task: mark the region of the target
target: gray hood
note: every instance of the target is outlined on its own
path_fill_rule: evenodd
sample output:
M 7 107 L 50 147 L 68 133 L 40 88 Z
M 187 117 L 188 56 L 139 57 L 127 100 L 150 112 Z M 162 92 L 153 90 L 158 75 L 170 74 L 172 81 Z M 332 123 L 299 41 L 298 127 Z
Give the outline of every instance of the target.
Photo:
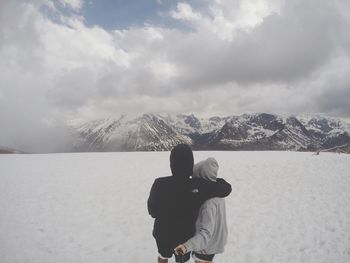
M 218 163 L 215 158 L 209 157 L 208 159 L 201 161 L 194 165 L 192 178 L 201 178 L 210 181 L 214 181 L 215 183 L 217 176 L 219 167 Z

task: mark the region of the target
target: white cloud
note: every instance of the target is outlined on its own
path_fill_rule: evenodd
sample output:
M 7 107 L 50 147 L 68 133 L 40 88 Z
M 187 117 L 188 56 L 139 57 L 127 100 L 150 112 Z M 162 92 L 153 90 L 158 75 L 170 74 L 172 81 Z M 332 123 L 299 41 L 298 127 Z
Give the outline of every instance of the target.
M 190 21 L 194 22 L 199 21 L 200 21 L 203 19 L 200 13 L 194 12 L 192 8 L 188 3 L 184 2 L 181 2 L 177 4 L 177 9 L 176 11 L 172 11 L 171 14 L 173 18 L 178 19 Z
M 65 7 L 67 7 L 73 9 L 73 10 L 78 11 L 83 7 L 84 1 L 82 0 L 59 0 L 60 3 Z
M 262 23 L 265 17 L 275 13 L 279 13 L 284 0 L 250 0 L 228 1 L 225 0 L 221 1 L 211 1 L 205 12 L 198 12 L 192 9 L 191 5 L 185 2 L 181 2 L 177 4 L 177 9 L 171 12 L 171 16 L 176 19 L 188 21 L 199 31 L 210 31 L 218 35 L 220 39 L 225 40 L 232 41 L 233 39 L 239 31 L 248 31 Z

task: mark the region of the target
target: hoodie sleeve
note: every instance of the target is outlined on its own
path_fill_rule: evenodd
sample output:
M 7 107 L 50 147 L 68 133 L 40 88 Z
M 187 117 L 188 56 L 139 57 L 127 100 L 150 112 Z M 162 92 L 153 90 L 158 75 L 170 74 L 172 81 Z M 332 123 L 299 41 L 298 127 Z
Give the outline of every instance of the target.
M 150 215 L 154 218 L 158 217 L 157 216 L 157 200 L 156 196 L 157 190 L 158 186 L 157 188 L 158 183 L 157 180 L 155 180 L 151 188 L 151 189 L 147 204 L 148 208 L 148 211 Z
M 215 227 L 217 209 L 215 203 L 216 202 L 208 201 L 202 205 L 196 222 L 196 231 L 195 235 L 184 244 L 188 251 L 199 251 L 207 248 L 209 242 L 213 234 Z
M 218 178 L 216 182 L 209 181 L 201 179 L 199 179 L 200 181 L 199 186 L 199 190 L 201 194 L 204 201 L 210 199 L 210 198 L 219 197 L 221 198 L 226 197 L 231 193 L 232 189 L 231 185 L 223 179 L 222 178 Z

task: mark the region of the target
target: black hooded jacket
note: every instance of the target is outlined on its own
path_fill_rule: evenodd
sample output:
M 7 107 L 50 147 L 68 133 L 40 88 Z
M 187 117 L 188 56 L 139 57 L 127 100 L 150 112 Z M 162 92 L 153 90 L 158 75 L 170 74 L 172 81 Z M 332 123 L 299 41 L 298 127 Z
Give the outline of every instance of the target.
M 155 219 L 153 233 L 158 242 L 163 242 L 172 246 L 172 248 L 186 241 L 194 235 L 195 231 L 195 224 L 200 206 L 207 200 L 214 197 L 227 197 L 231 192 L 231 185 L 222 179 L 217 179 L 217 182 L 212 182 L 196 178 L 188 178 L 192 175 L 193 165 L 193 155 L 191 149 L 186 145 L 188 147 L 183 147 L 175 147 L 172 152 L 170 158 L 170 164 L 173 175 L 172 176 L 157 178 L 153 183 L 148 201 L 148 212 Z

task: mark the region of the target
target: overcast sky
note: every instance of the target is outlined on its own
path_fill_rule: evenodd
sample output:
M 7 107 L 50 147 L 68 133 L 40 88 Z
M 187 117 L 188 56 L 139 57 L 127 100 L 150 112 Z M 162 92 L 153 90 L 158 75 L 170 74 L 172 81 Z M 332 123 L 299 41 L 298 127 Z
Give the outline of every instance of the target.
M 34 142 L 54 139 L 57 144 L 61 144 L 61 135 L 56 135 L 54 125 L 68 119 L 80 118 L 87 119 L 116 116 L 122 113 L 166 112 L 171 113 L 193 113 L 201 116 L 228 115 L 249 112 L 270 112 L 278 114 L 320 113 L 337 117 L 350 118 L 350 0 L 200 0 L 186 1 L 164 0 L 22 0 L 0 0 L 0 120 L 1 126 L 0 145 L 27 147 Z

